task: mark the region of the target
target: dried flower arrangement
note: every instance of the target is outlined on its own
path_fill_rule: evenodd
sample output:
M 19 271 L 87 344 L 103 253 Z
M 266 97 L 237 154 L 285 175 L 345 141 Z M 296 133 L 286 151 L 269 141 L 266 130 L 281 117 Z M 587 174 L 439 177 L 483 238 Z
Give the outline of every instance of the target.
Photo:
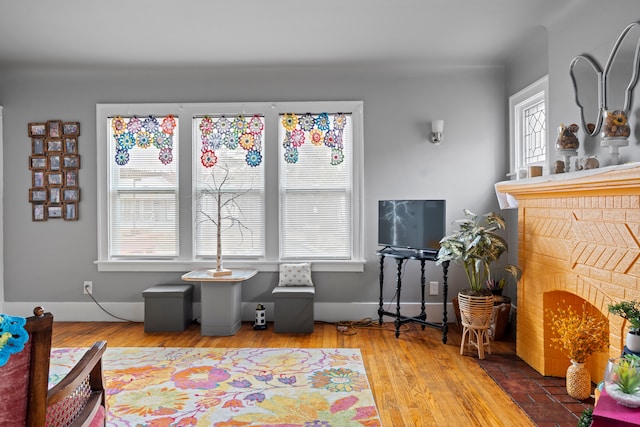
M 606 318 L 589 314 L 584 303 L 582 306 L 582 311 L 578 312 L 571 306 L 562 301 L 562 304 L 558 304 L 558 309 L 554 311 L 548 308 L 547 312 L 553 328 L 554 335 L 551 339 L 552 345 L 556 348 L 562 350 L 570 359 L 583 364 L 591 354 L 608 349 L 609 343 L 609 339 L 608 322 Z

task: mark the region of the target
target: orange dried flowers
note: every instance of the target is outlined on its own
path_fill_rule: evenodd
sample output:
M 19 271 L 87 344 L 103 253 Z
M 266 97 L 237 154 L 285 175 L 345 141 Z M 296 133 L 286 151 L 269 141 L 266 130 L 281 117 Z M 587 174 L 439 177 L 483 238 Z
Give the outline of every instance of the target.
M 568 305 L 563 301 L 562 304 L 558 304 L 558 309 L 555 311 L 548 309 L 547 313 L 553 328 L 554 335 L 551 339 L 552 346 L 563 351 L 569 358 L 577 362 L 584 363 L 591 354 L 608 349 L 609 341 L 608 320 L 603 316 L 589 314 L 584 303 L 582 306 L 582 312 L 577 312 L 572 306 Z

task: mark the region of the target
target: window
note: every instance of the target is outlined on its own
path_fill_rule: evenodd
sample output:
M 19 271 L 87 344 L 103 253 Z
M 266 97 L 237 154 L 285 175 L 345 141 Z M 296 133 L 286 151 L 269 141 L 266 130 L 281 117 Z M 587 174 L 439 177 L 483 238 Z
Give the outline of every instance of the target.
M 299 114 L 291 113 L 281 115 L 279 121 L 278 140 L 282 142 L 280 146 L 280 249 L 280 259 L 349 259 L 351 252 L 352 154 L 353 141 L 350 114 Z
M 195 258 L 215 257 L 217 253 L 218 223 L 220 223 L 221 253 L 226 257 L 263 257 L 265 253 L 264 236 L 265 219 L 264 166 L 262 159 L 265 127 L 263 116 L 257 115 L 250 117 L 239 115 L 212 117 L 206 116 L 194 118 L 194 153 L 201 153 L 194 169 L 196 180 L 194 198 L 195 202 Z
M 509 101 L 510 113 L 511 157 L 511 175 L 515 175 L 521 170 L 533 165 L 547 166 L 547 152 L 548 128 L 546 124 L 547 104 L 548 78 L 544 77 L 516 94 L 510 97 Z
M 362 271 L 364 263 L 362 252 L 362 205 L 363 143 L 361 102 L 293 102 L 286 103 L 104 104 L 97 104 L 98 178 L 98 267 L 100 271 L 187 271 L 198 268 L 212 268 L 218 249 L 218 217 L 220 221 L 221 252 L 225 268 L 250 266 L 261 271 L 276 271 L 280 262 L 286 260 L 309 260 L 317 271 Z M 138 134 L 126 135 L 132 129 Z
M 173 139 L 178 132 L 177 124 L 178 120 L 172 116 L 156 117 L 150 115 L 145 118 L 116 116 L 108 118 L 107 123 L 110 154 L 109 172 L 109 253 L 114 257 L 178 257 L 178 244 L 179 240 L 177 203 L 179 194 L 177 162 L 179 145 Z

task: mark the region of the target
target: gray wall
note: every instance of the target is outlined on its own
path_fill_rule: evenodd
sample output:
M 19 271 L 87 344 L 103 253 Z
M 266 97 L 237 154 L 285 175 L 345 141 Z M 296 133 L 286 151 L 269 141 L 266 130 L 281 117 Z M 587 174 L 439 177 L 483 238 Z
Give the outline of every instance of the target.
M 600 0 L 585 0 L 574 3 L 574 9 L 524 42 L 502 68 L 435 68 L 395 69 L 388 67 L 346 68 L 340 67 L 239 69 L 235 68 L 207 69 L 50 69 L 20 68 L 0 71 L 0 102 L 4 107 L 4 300 L 8 302 L 87 302 L 80 289 L 83 281 L 92 279 L 97 300 L 117 303 L 142 302 L 141 291 L 154 284 L 180 282 L 180 273 L 120 273 L 98 272 L 93 262 L 97 258 L 95 103 L 351 100 L 364 100 L 365 161 L 364 222 L 366 265 L 364 273 L 315 273 L 318 302 L 376 302 L 378 297 L 377 220 L 377 200 L 388 198 L 445 198 L 448 202 L 448 223 L 461 216 L 463 207 L 482 212 L 497 208 L 492 184 L 505 179 L 508 162 L 507 98 L 548 72 L 550 84 L 549 124 L 553 141 L 557 123 L 579 121 L 568 70 L 572 57 L 590 51 L 603 63 L 617 35 L 627 24 L 640 17 L 640 3 L 635 0 L 615 0 L 615 6 Z M 82 158 L 80 218 L 78 222 L 50 221 L 43 223 L 32 223 L 28 196 L 30 174 L 27 165 L 30 147 L 26 132 L 28 122 L 53 119 L 80 121 L 82 129 L 79 145 Z M 268 301 L 276 280 L 275 273 L 261 273 L 243 287 L 243 302 Z M 419 301 L 417 265 L 409 264 L 404 275 L 403 301 Z M 445 141 L 438 147 L 427 142 L 430 120 L 445 118 Z M 466 286 L 461 270 L 453 267 L 450 272 L 451 294 Z M 597 154 L 606 165 L 607 153 L 588 140 L 578 155 Z M 629 147 L 620 150 L 625 160 L 640 160 L 635 139 Z M 506 212 L 511 223 L 509 241 L 515 242 L 515 214 Z M 427 272 L 427 280 L 441 280 L 441 272 L 432 266 Z M 387 279 L 395 276 L 395 267 L 388 263 Z M 386 298 L 392 298 L 394 288 L 388 285 Z M 511 258 L 516 254 L 517 242 L 511 246 Z M 431 302 L 440 301 L 439 297 L 428 297 Z
M 317 288 L 316 302 L 374 302 L 378 300 L 377 217 L 377 200 L 388 198 L 443 198 L 448 200 L 448 223 L 461 216 L 464 207 L 484 212 L 498 207 L 492 185 L 506 174 L 504 79 L 502 68 L 438 69 L 326 68 L 249 69 L 9 69 L 3 75 L 5 182 L 4 224 L 5 238 L 5 302 L 62 302 L 87 301 L 80 288 L 84 280 L 93 280 L 95 297 L 102 302 L 142 302 L 141 291 L 156 283 L 180 283 L 180 273 L 124 273 L 98 272 L 93 262 L 97 258 L 95 103 L 158 102 L 364 100 L 365 150 L 364 230 L 367 264 L 364 273 L 313 273 Z M 27 167 L 30 145 L 26 132 L 28 123 L 49 118 L 81 122 L 79 145 L 82 166 L 79 177 L 81 189 L 80 218 L 79 222 L 49 221 L 40 223 L 32 222 L 27 195 L 31 177 Z M 276 280 L 275 273 L 261 273 L 243 287 L 243 301 L 268 301 Z M 405 274 L 403 301 L 419 301 L 417 265 L 410 264 Z M 439 147 L 428 142 L 430 120 L 445 119 L 445 140 Z M 452 268 L 451 277 L 452 293 L 465 286 L 461 272 Z M 388 298 L 393 295 L 395 268 L 390 261 L 387 276 L 391 281 L 387 288 Z M 430 266 L 427 280 L 442 280 L 441 269 Z

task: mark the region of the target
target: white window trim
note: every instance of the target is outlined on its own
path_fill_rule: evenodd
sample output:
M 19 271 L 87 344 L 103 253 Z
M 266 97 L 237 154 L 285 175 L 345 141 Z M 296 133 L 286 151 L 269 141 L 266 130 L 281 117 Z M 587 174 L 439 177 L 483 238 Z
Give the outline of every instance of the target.
M 97 183 L 97 208 L 98 258 L 95 262 L 99 271 L 158 272 L 185 272 L 197 269 L 214 267 L 211 260 L 197 260 L 193 259 L 192 230 L 192 203 L 181 203 L 179 207 L 180 255 L 177 259 L 157 260 L 113 260 L 108 258 L 108 195 L 106 190 L 108 181 L 107 159 L 109 153 L 106 117 L 118 115 L 161 115 L 175 114 L 181 121 L 179 132 L 180 154 L 179 158 L 181 199 L 191 195 L 191 191 L 193 149 L 191 136 L 192 128 L 185 120 L 190 122 L 193 116 L 205 114 L 249 114 L 255 112 L 264 112 L 266 123 L 275 123 L 281 113 L 316 111 L 352 113 L 353 139 L 353 184 L 352 207 L 353 252 L 351 260 L 312 260 L 313 271 L 354 272 L 364 272 L 363 199 L 364 175 L 363 101 L 358 101 L 315 102 L 277 102 L 231 103 L 96 104 Z M 266 199 L 266 255 L 263 259 L 247 260 L 223 260 L 226 268 L 250 267 L 259 271 L 274 272 L 279 270 L 278 248 L 279 240 L 278 199 L 278 166 L 274 164 L 265 170 Z M 264 162 L 273 163 L 278 157 L 277 130 L 277 126 L 266 127 Z
M 549 136 L 549 115 L 548 76 L 545 76 L 513 95 L 509 99 L 510 168 L 510 172 L 507 176 L 517 176 L 519 169 L 524 167 L 523 162 L 522 144 L 523 134 L 522 123 L 520 119 L 522 115 L 521 112 L 529 106 L 538 102 L 541 97 L 544 97 L 545 103 L 545 129 L 547 146 L 545 147 L 546 151 L 546 159 L 543 167 L 550 171 L 551 151 L 551 146 Z

